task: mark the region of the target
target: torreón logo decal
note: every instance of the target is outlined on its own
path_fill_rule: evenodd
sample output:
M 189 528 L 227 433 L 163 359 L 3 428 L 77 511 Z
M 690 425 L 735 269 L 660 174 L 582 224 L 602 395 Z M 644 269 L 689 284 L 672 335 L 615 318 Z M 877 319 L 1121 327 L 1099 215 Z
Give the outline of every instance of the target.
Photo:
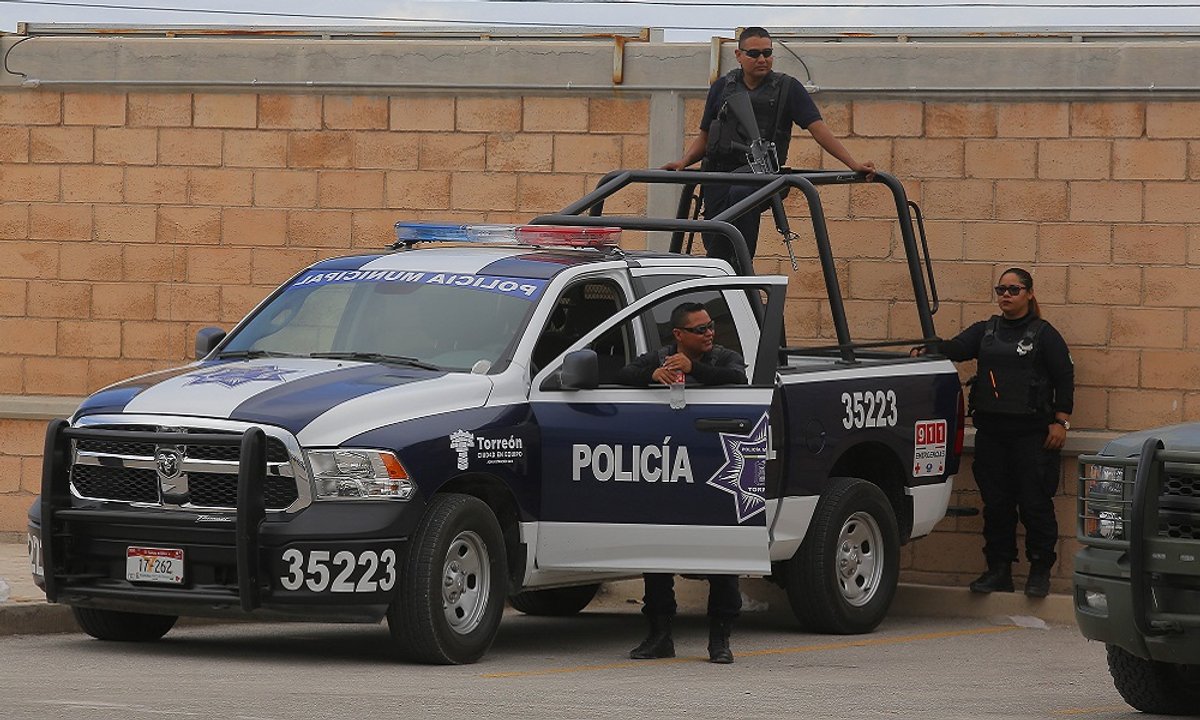
M 460 470 L 467 470 L 469 463 L 469 450 L 475 446 L 475 437 L 473 433 L 461 429 L 450 434 L 449 441 L 450 448 L 457 454 L 457 462 L 456 467 Z
M 512 465 L 524 459 L 524 439 L 513 434 L 506 437 L 485 437 L 460 429 L 449 435 L 449 446 L 457 455 L 456 467 L 460 470 L 467 470 L 472 459 L 470 450 L 475 449 L 474 460 L 486 465 Z

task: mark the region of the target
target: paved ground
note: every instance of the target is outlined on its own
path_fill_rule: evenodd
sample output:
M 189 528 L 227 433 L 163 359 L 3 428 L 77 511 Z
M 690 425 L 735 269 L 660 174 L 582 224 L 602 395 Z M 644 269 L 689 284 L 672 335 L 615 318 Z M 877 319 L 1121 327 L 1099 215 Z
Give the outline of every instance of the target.
M 868 636 L 840 637 L 808 635 L 781 627 L 764 614 L 749 614 L 734 632 L 735 665 L 717 666 L 704 662 L 705 620 L 697 614 L 684 615 L 677 622 L 678 659 L 634 662 L 624 658 L 643 630 L 635 608 L 604 608 L 566 619 L 531 618 L 510 612 L 490 653 L 476 666 L 443 667 L 396 664 L 385 627 L 305 624 L 246 624 L 177 628 L 159 643 L 140 645 L 98 642 L 79 634 L 15 635 L 0 638 L 0 654 L 9 670 L 0 674 L 3 717 L 14 720 L 137 720 L 163 717 L 262 720 L 268 718 L 610 718 L 788 718 L 961 720 L 1007 718 L 1084 718 L 1095 720 L 1142 717 L 1123 704 L 1109 680 L 1100 646 L 1087 643 L 1071 626 L 1022 627 L 976 619 L 893 618 Z
M 157 644 L 131 645 L 94 641 L 78 632 L 66 607 L 46 604 L 30 578 L 25 544 L 0 543 L 0 574 L 12 587 L 10 600 L 0 604 L 0 654 L 10 671 L 0 674 L 0 718 L 134 720 L 164 715 L 235 720 L 302 717 L 411 717 L 632 718 L 919 718 L 923 720 L 979 718 L 1145 718 L 1123 704 L 1107 673 L 1102 646 L 1085 641 L 1073 626 L 1069 596 L 1033 601 L 1018 593 L 980 597 L 958 589 L 902 585 L 890 617 L 877 632 L 864 636 L 816 636 L 797 631 L 779 591 L 762 581 L 745 581 L 749 609 L 734 634 L 735 665 L 721 668 L 705 662 L 704 582 L 680 581 L 681 616 L 677 623 L 678 659 L 636 662 L 624 659 L 642 633 L 637 581 L 610 584 L 582 616 L 563 619 L 531 618 L 509 610 L 494 647 L 480 664 L 463 667 L 396 665 L 386 627 L 309 624 L 183 624 Z

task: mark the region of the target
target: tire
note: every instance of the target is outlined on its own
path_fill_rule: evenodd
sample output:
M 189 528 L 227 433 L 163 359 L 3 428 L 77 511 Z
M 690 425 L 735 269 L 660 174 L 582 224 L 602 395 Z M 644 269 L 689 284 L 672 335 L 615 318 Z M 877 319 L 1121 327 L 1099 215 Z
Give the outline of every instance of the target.
M 579 613 L 592 601 L 599 589 L 599 584 L 526 591 L 514 594 L 508 599 L 513 608 L 527 615 L 540 616 L 567 616 Z
M 397 593 L 387 615 L 390 632 L 400 654 L 407 659 L 430 664 L 466 664 L 478 661 L 491 645 L 499 627 L 508 586 L 505 546 L 501 529 L 495 515 L 485 503 L 473 496 L 448 493 L 434 496 L 409 544 Z
M 893 508 L 881 489 L 869 482 L 855 478 L 832 478 L 829 488 L 821 497 L 805 538 L 796 554 L 786 563 L 785 586 L 793 612 L 805 629 L 830 634 L 861 634 L 874 630 L 885 617 L 896 591 L 900 565 L 898 527 Z
M 125 642 L 150 642 L 159 640 L 175 625 L 178 616 L 158 615 L 79 607 L 71 607 L 76 622 L 85 633 L 99 640 Z
M 1200 706 L 1200 666 L 1172 664 L 1140 658 L 1115 645 L 1107 644 L 1107 652 L 1109 668 L 1116 688 L 1126 702 L 1135 709 L 1145 713 L 1169 715 L 1192 715 Z

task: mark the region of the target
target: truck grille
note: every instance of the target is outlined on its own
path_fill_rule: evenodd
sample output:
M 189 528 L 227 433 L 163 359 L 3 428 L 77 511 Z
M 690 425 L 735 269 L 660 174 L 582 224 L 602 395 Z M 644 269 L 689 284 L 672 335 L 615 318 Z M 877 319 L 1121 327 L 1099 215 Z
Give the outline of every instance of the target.
M 235 510 L 236 506 L 240 450 L 237 446 L 156 444 L 147 441 L 144 435 L 135 440 L 81 439 L 75 442 L 70 481 L 74 494 L 86 499 L 157 505 L 169 507 Z M 264 499 L 267 510 L 282 510 L 294 506 L 301 498 L 308 500 L 307 478 L 302 468 L 297 473 L 287 446 L 280 437 L 269 434 L 267 438 L 267 475 L 264 488 Z M 121 425 L 89 425 L 93 429 L 148 433 L 195 433 L 240 435 L 236 430 L 139 424 Z M 179 475 L 166 480 L 159 474 L 157 456 L 160 449 L 173 449 L 179 459 Z
M 1159 527 L 1159 535 L 1163 537 L 1186 539 L 1196 540 L 1200 540 L 1200 525 L 1195 525 L 1189 522 L 1160 522 Z
M 1159 499 L 1160 513 L 1158 532 L 1160 537 L 1181 539 L 1200 540 L 1200 476 L 1175 472 L 1164 474 L 1162 482 L 1162 492 Z
M 76 465 L 72 473 L 72 483 L 80 495 L 91 498 L 143 503 L 154 503 L 159 501 L 159 487 L 155 471 L 135 468 Z
M 109 441 L 105 440 L 79 440 L 76 450 L 111 455 L 137 456 L 153 458 L 155 453 L 155 445 L 150 443 Z M 188 458 L 219 460 L 237 462 L 239 451 L 237 447 L 209 445 L 188 446 Z M 269 437 L 267 445 L 267 462 L 288 462 L 289 456 L 285 445 L 277 438 Z M 157 426 L 131 425 L 127 426 L 97 426 L 93 429 L 112 429 L 133 432 L 158 432 L 166 430 Z M 191 427 L 190 431 L 214 434 L 238 434 Z
M 1192 498 L 1200 498 L 1200 476 L 1177 474 L 1173 473 L 1165 476 L 1163 486 L 1163 495 Z
M 214 473 L 191 473 L 189 480 L 189 491 L 192 504 L 207 507 L 235 507 L 237 502 L 237 479 L 234 475 L 231 481 L 229 475 Z M 264 490 L 266 507 L 270 509 L 282 509 L 293 503 L 298 497 L 297 488 L 291 478 L 272 476 L 267 478 Z

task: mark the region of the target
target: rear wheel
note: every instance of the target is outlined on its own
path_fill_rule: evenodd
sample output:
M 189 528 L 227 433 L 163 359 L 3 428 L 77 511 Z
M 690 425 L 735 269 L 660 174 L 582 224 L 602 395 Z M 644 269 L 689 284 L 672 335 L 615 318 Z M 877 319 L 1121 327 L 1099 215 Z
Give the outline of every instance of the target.
M 1137 710 L 1147 713 L 1171 715 L 1191 715 L 1200 707 L 1200 666 L 1173 664 L 1140 658 L 1115 645 L 1107 644 L 1107 651 L 1109 668 L 1116 688 L 1126 702 Z
M 438 664 L 462 664 L 474 662 L 481 658 L 493 641 L 502 615 L 507 587 L 506 555 L 502 532 L 496 517 L 486 504 L 472 495 L 444 494 L 433 498 L 409 546 L 397 595 L 388 612 L 389 628 L 401 654 L 415 661 Z
M 76 621 L 85 633 L 99 640 L 129 642 L 147 642 L 159 640 L 173 627 L 177 620 L 177 616 L 159 615 L 78 607 L 71 607 Z
M 793 612 L 807 630 L 835 634 L 856 634 L 870 632 L 883 620 L 895 594 L 899 573 L 899 543 L 898 528 L 893 508 L 881 489 L 869 482 L 856 478 L 833 478 L 827 491 L 822 495 L 807 534 L 799 550 L 787 564 L 786 587 Z
M 575 614 L 581 611 L 592 601 L 599 589 L 599 584 L 527 591 L 514 594 L 509 599 L 513 608 L 525 614 L 537 616 L 566 616 Z

